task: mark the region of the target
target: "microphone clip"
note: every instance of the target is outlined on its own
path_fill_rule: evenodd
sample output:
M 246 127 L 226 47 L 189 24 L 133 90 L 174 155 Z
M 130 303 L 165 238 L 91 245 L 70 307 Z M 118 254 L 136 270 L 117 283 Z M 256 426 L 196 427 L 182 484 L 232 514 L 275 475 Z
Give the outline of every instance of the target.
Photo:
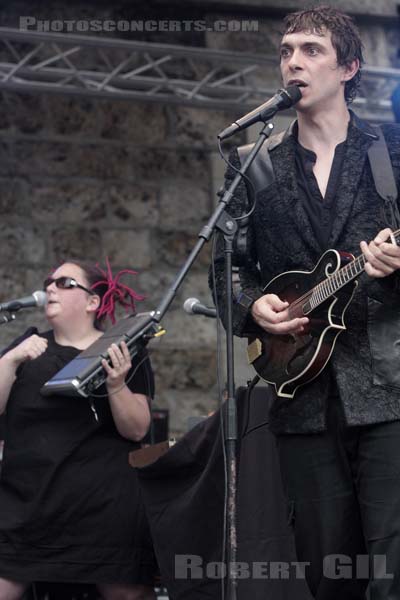
M 13 321 L 16 320 L 16 316 L 15 313 L 9 312 L 8 314 L 2 313 L 0 315 L 0 325 L 2 325 Z

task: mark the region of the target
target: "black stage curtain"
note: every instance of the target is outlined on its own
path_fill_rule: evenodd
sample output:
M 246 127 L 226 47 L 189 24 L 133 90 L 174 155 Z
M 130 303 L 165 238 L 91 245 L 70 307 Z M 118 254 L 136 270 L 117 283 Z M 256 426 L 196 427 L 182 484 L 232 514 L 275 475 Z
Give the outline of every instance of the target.
M 138 470 L 139 477 L 163 582 L 167 588 L 171 600 L 196 600 L 217 599 L 221 597 L 221 578 L 215 578 L 216 568 L 211 565 L 207 573 L 207 564 L 221 561 L 222 549 L 224 502 L 224 466 L 220 416 L 217 412 L 190 431 L 165 454 L 152 464 Z M 274 437 L 268 430 L 268 414 L 271 398 L 267 388 L 260 388 L 253 391 L 251 398 L 247 400 L 245 388 L 241 388 L 238 393 L 239 467 L 238 471 L 237 522 L 238 541 L 237 560 L 243 563 L 238 582 L 238 600 L 311 600 L 304 580 L 294 564 L 296 558 L 292 534 L 288 524 L 287 505 L 283 494 Z

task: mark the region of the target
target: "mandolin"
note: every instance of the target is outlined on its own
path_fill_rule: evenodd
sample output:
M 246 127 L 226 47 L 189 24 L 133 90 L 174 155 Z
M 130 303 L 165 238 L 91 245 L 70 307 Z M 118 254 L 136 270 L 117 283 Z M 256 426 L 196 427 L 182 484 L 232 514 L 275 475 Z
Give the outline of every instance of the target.
M 288 302 L 289 319 L 307 316 L 310 320 L 303 332 L 294 334 L 271 334 L 260 327 L 254 336 L 250 337 L 247 349 L 248 359 L 260 377 L 270 384 L 274 385 L 278 396 L 292 399 L 297 389 L 319 375 L 328 362 L 340 333 L 346 329 L 344 317 L 358 284 L 357 279 L 363 272 L 367 261 L 363 254 L 356 258 L 351 254 L 330 249 L 324 253 L 312 271 L 288 271 L 273 278 L 263 290 L 264 294 L 276 294 L 281 299 Z M 393 241 L 400 244 L 400 229 L 393 233 Z

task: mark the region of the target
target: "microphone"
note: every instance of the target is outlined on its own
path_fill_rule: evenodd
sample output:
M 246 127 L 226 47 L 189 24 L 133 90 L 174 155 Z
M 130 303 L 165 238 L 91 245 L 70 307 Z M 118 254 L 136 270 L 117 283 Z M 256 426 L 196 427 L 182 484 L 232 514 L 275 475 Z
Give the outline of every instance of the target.
M 5 311 L 17 311 L 22 308 L 39 307 L 44 307 L 47 303 L 47 296 L 45 292 L 41 290 L 35 291 L 32 295 L 25 297 L 13 300 L 0 304 L 0 312 Z
M 278 90 L 276 94 L 266 102 L 233 123 L 219 134 L 218 137 L 221 141 L 226 139 L 237 132 L 242 130 L 257 122 L 262 121 L 264 122 L 274 116 L 276 112 L 289 108 L 295 104 L 301 99 L 302 95 L 299 87 L 295 85 L 291 85 L 286 88 Z
M 183 308 L 188 315 L 194 315 L 198 314 L 212 318 L 216 318 L 217 314 L 215 308 L 205 306 L 196 298 L 189 298 L 184 301 Z

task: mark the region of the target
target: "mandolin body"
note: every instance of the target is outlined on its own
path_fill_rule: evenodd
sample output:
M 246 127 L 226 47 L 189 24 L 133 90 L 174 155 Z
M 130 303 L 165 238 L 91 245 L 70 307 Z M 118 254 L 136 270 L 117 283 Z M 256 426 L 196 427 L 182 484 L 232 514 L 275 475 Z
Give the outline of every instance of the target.
M 299 386 L 304 385 L 316 377 L 326 365 L 333 351 L 337 337 L 346 328 L 344 318 L 345 312 L 353 297 L 358 282 L 352 280 L 336 291 L 319 305 L 312 309 L 302 300 L 322 282 L 326 282 L 354 257 L 351 255 L 328 249 L 322 256 L 312 271 L 289 271 L 274 278 L 264 289 L 264 294 L 276 294 L 281 299 L 289 302 L 290 318 L 305 316 L 309 317 L 309 323 L 301 334 L 291 334 L 277 335 L 269 333 L 261 328 L 253 337 L 249 338 L 248 355 L 249 360 L 260 377 L 270 384 L 274 385 L 278 396 L 292 398 Z

